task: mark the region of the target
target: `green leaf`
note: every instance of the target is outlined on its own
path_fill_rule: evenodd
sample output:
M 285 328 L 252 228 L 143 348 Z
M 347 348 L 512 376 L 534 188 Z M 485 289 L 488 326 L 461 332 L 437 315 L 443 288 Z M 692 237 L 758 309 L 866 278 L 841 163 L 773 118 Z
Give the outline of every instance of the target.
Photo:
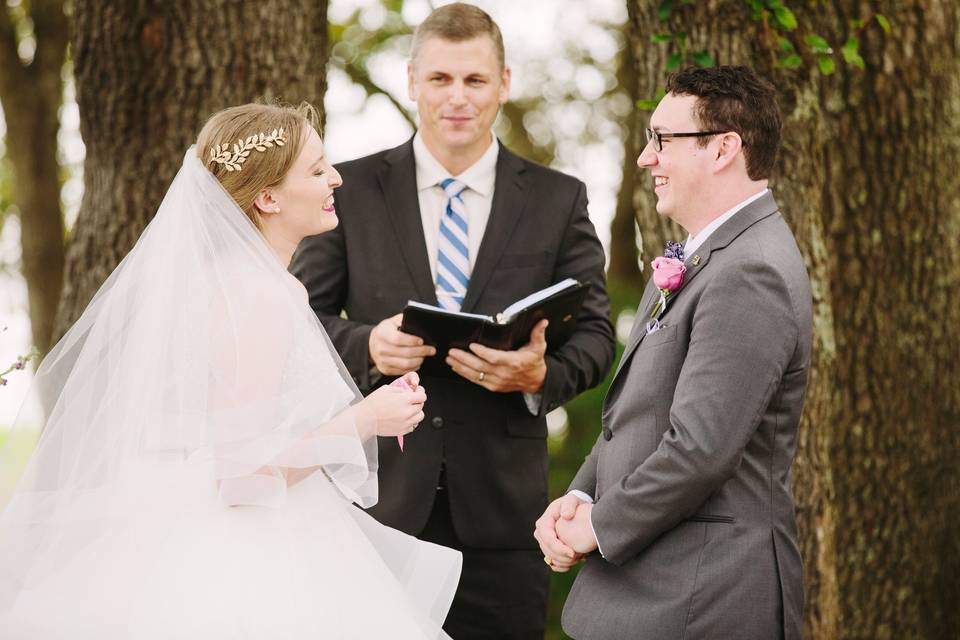
M 671 72 L 677 70 L 681 65 L 683 61 L 683 56 L 679 53 L 675 52 L 670 55 L 667 60 L 666 65 L 666 70 Z
M 784 37 L 779 37 L 778 42 L 780 49 L 785 52 L 794 52 L 795 50 L 793 45 L 790 40 Z
M 850 37 L 843 46 L 841 50 L 843 56 L 846 62 L 861 69 L 865 69 L 865 63 L 858 50 L 859 44 L 858 38 Z
M 790 69 L 795 69 L 799 67 L 802 63 L 802 59 L 799 55 L 793 54 L 785 57 L 780 60 L 780 66 Z
M 875 18 L 878 23 L 884 31 L 886 33 L 890 33 L 891 27 L 890 23 L 886 17 L 880 14 L 876 14 Z
M 822 56 L 818 59 L 818 63 L 821 73 L 828 76 L 833 74 L 835 72 L 836 68 L 834 60 L 828 56 Z
M 652 36 L 651 41 L 654 43 L 660 43 L 669 42 L 673 40 L 675 34 L 669 33 L 660 33 Z
M 658 16 L 661 21 L 665 22 L 669 20 L 671 16 L 673 7 L 672 6 L 672 0 L 662 0 L 658 8 Z
M 711 68 L 716 66 L 716 63 L 713 57 L 705 50 L 693 53 L 693 59 L 695 64 L 700 67 L 707 68 Z
M 796 17 L 790 9 L 782 6 L 779 6 L 774 9 L 774 15 L 778 23 L 786 30 L 791 31 L 797 28 L 798 23 Z
M 813 34 L 806 36 L 805 41 L 810 46 L 814 53 L 823 54 L 830 54 L 833 52 L 827 41 L 819 35 Z
M 854 19 L 850 20 L 850 30 L 858 30 L 863 27 L 864 23 L 863 19 Z
M 662 99 L 666 94 L 665 88 L 660 87 L 656 92 L 654 97 L 650 99 L 638 100 L 636 103 L 637 109 L 654 111 Z

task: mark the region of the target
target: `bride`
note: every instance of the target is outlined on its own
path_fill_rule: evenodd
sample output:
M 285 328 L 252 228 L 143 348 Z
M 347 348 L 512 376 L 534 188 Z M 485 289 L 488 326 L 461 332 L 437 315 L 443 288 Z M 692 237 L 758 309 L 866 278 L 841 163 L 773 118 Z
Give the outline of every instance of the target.
M 333 192 L 341 180 L 325 156 L 313 109 L 249 104 L 220 111 L 206 123 L 145 233 L 39 368 L 33 389 L 47 415 L 42 437 L 9 504 L 0 516 L 0 637 L 6 639 L 181 639 L 438 638 L 459 577 L 461 554 L 383 527 L 350 502 L 367 508 L 377 501 L 376 437 L 403 436 L 422 419 L 426 395 L 413 372 L 404 377 L 408 388 L 385 387 L 362 399 L 309 306 L 305 289 L 285 270 L 300 239 L 335 227 Z

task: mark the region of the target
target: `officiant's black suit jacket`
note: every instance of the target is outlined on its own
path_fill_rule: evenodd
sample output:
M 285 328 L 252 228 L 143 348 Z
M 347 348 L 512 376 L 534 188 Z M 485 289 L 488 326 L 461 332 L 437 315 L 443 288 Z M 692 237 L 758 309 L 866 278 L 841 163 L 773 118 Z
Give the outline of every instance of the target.
M 492 393 L 471 382 L 423 376 L 421 382 L 428 394 L 423 423 L 405 439 L 405 452 L 401 453 L 395 438 L 379 438 L 379 502 L 369 511 L 382 523 L 419 536 L 430 515 L 441 470 L 444 465 L 454 528 L 464 545 L 480 548 L 537 548 L 532 529 L 548 502 L 546 413 L 603 380 L 614 358 L 614 340 L 604 279 L 604 253 L 588 216 L 585 186 L 579 180 L 520 158 L 500 145 L 491 214 L 472 273 L 462 311 L 493 314 L 524 296 L 570 276 L 591 285 L 573 336 L 561 347 L 548 353 L 540 416 L 531 415 L 521 393 Z M 335 194 L 340 223 L 335 230 L 303 240 L 290 268 L 308 289 L 310 302 L 362 393 L 393 379 L 371 380 L 367 341 L 374 325 L 404 309 L 408 299 L 437 305 L 421 221 L 411 140 L 398 147 L 336 166 L 344 181 Z

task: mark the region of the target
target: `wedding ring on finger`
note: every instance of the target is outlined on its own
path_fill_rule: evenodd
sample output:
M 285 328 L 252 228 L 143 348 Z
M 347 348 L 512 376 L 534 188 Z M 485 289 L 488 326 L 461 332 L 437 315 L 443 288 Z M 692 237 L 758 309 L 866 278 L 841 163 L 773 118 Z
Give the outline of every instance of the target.
M 479 382 L 483 382 L 485 377 L 485 373 L 484 371 L 480 371 L 479 376 L 478 378 Z
M 553 559 L 548 556 L 544 556 L 544 561 L 548 566 L 553 567 Z

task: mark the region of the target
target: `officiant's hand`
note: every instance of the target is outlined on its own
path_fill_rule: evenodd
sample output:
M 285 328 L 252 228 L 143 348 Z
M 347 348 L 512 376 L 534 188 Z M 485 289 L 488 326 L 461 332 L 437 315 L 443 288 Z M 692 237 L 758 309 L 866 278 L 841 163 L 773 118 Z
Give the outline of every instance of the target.
M 534 535 L 539 544 L 545 560 L 554 572 L 565 572 L 583 559 L 583 554 L 578 553 L 561 539 L 558 535 L 558 526 L 560 522 L 568 522 L 576 516 L 578 506 L 589 504 L 570 493 L 550 503 L 542 516 L 537 520 Z
M 425 345 L 420 337 L 399 331 L 403 314 L 397 314 L 382 321 L 374 327 L 370 334 L 368 346 L 370 362 L 384 375 L 393 376 L 398 376 L 408 372 L 418 370 L 422 364 L 425 357 L 433 356 L 437 352 L 434 347 Z
M 493 349 L 477 343 L 470 344 L 470 353 L 459 349 L 450 349 L 445 362 L 458 374 L 466 379 L 493 392 L 510 392 L 519 391 L 532 394 L 539 393 L 542 388 L 546 375 L 545 353 L 547 345 L 545 337 L 548 320 L 542 320 L 532 329 L 529 343 L 514 351 L 508 351 Z

